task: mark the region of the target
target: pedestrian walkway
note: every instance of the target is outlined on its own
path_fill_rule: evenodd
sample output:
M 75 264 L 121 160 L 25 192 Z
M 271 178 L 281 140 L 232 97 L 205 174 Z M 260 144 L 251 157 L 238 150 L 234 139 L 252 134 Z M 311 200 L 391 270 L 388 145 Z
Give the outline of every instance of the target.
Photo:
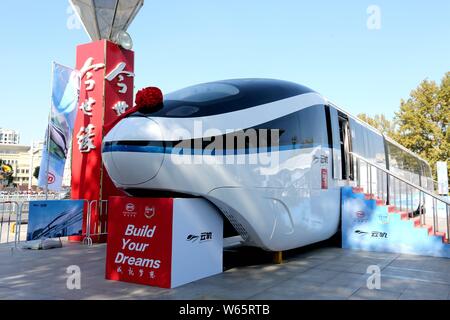
M 266 263 L 228 268 L 224 273 L 170 290 L 105 280 L 104 275 L 105 245 L 98 245 L 91 247 L 65 242 L 63 248 L 43 251 L 12 250 L 13 246 L 4 245 L 0 246 L 0 299 L 240 299 L 397 299 L 450 299 L 450 259 L 384 253 L 352 251 L 333 247 L 319 247 L 290 253 L 283 265 L 275 265 Z M 367 289 L 367 267 L 375 264 L 381 268 L 381 290 L 371 290 Z M 73 264 L 81 268 L 81 290 L 68 290 L 67 285 L 67 268 Z M 234 259 L 239 259 L 239 251 L 232 253 Z M 230 254 L 225 255 L 226 262 Z

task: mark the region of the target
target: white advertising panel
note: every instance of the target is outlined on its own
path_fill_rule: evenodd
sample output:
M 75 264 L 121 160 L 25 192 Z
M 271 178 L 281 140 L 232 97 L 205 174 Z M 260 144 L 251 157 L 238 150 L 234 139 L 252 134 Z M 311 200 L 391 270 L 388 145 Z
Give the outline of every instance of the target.
M 223 220 L 216 208 L 207 201 L 203 199 L 178 199 L 174 199 L 173 210 L 172 257 L 172 275 L 171 288 L 200 279 L 223 272 Z

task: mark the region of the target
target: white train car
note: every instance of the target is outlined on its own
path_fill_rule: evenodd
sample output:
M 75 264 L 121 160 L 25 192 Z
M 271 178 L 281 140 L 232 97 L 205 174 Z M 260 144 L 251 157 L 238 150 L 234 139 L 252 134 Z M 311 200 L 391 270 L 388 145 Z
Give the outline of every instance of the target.
M 138 112 L 120 121 L 105 138 L 102 153 L 104 165 L 116 186 L 132 196 L 143 197 L 176 196 L 187 197 L 192 196 L 205 198 L 217 206 L 246 244 L 273 251 L 281 251 L 303 246 L 330 238 L 338 231 L 340 220 L 340 187 L 351 181 L 356 186 L 355 171 L 364 169 L 354 167 L 348 152 L 353 152 L 375 163 L 389 169 L 422 186 L 430 185 L 431 170 L 425 161 L 388 139 L 371 127 L 338 108 L 318 93 L 304 86 L 285 81 L 266 79 L 240 79 L 220 81 L 192 86 L 164 96 L 163 108 L 146 113 Z M 380 181 L 376 187 L 388 190 L 387 181 Z

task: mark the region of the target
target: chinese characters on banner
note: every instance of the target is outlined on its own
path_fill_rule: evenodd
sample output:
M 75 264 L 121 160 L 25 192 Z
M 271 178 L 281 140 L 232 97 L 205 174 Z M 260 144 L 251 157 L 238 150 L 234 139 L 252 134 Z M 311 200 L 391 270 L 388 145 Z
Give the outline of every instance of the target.
M 105 40 L 78 46 L 76 67 L 80 72 L 81 84 L 77 118 L 75 123 L 73 140 L 72 163 L 72 199 L 101 200 L 107 200 L 108 196 L 123 195 L 114 186 L 102 164 L 101 155 L 101 146 L 103 138 L 111 127 L 109 124 L 113 123 L 133 105 L 134 71 L 134 52 L 121 48 L 117 45 Z M 91 234 L 103 233 L 102 226 L 106 226 L 106 221 L 100 221 L 105 217 L 100 217 L 95 207 L 91 215 Z M 84 216 L 84 229 L 86 223 Z M 87 230 L 83 229 L 83 233 Z

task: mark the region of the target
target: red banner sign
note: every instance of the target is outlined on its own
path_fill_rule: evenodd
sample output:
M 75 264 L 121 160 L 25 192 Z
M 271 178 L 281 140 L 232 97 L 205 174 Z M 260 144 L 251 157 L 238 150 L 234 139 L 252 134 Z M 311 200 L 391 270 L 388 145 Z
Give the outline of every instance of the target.
M 111 128 L 111 123 L 133 107 L 134 52 L 120 48 L 119 46 L 105 40 L 78 46 L 76 68 L 81 72 L 81 80 L 79 106 L 73 137 L 72 160 L 72 199 L 103 200 L 115 195 L 123 195 L 114 186 L 102 164 L 101 155 L 101 147 L 103 138 Z M 100 230 L 106 223 L 99 214 L 98 209 L 94 207 L 91 214 L 91 234 L 103 233 L 107 230 Z M 84 226 L 83 233 L 87 232 Z

